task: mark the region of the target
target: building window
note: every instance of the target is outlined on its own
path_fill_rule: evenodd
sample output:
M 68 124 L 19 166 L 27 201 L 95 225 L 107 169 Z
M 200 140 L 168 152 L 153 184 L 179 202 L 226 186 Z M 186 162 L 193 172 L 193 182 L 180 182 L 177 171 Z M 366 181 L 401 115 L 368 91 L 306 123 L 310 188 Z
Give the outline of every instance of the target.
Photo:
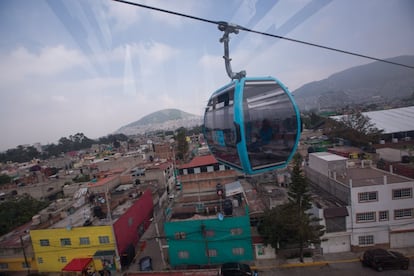
M 211 257 L 217 257 L 217 250 L 215 249 L 208 249 L 206 252 L 206 256 Z
M 186 239 L 186 233 L 184 232 L 176 232 L 175 235 L 175 239 L 177 240 L 181 240 Z
M 358 194 L 359 203 L 360 202 L 366 202 L 377 201 L 378 199 L 378 192 L 376 191 L 372 192 L 363 192 Z
M 232 248 L 232 253 L 233 255 L 237 255 L 239 256 L 244 255 L 244 248 L 240 247 L 238 248 Z
M 67 259 L 66 256 L 62 256 L 58 259 L 60 259 L 60 262 L 65 263 L 67 263 Z
M 0 263 L 0 269 L 8 269 L 8 263 Z
M 389 219 L 389 214 L 388 210 L 386 211 L 379 211 L 379 221 L 388 221 Z
M 232 228 L 231 230 L 230 228 L 231 235 L 241 235 L 243 232 L 242 228 Z
M 374 243 L 374 236 L 372 235 L 368 235 L 366 236 L 359 236 L 358 239 L 358 244 L 361 245 L 373 245 Z
M 212 166 L 207 166 L 207 171 L 209 172 L 213 172 L 214 171 L 214 167 Z
M 194 174 L 194 168 L 188 168 L 188 174 Z
M 393 199 L 399 199 L 412 198 L 412 188 L 405 188 L 401 189 L 396 189 L 392 191 L 393 195 Z
M 409 209 L 400 209 L 394 210 L 394 219 L 406 219 L 413 218 L 413 209 L 411 208 L 407 208 Z
M 50 243 L 48 239 L 41 239 L 40 242 L 40 246 L 50 246 Z
M 79 238 L 80 244 L 81 245 L 89 245 L 90 243 L 89 237 L 81 237 Z
M 37 260 L 37 261 L 39 264 L 43 264 L 43 262 L 44 262 L 42 257 L 38 257 Z
M 178 253 L 178 257 L 181 259 L 188 259 L 189 257 L 189 252 L 187 251 L 179 251 Z
M 69 246 L 71 245 L 71 241 L 70 238 L 63 238 L 61 239 L 60 240 L 61 246 Z
M 187 169 L 183 169 L 183 175 L 187 175 L 188 174 L 188 170 Z
M 374 222 L 376 220 L 375 216 L 375 212 L 368 212 L 364 213 L 357 213 L 356 216 L 356 222 Z
M 208 237 L 213 237 L 215 234 L 216 233 L 212 230 L 206 230 L 205 232 L 205 236 Z
M 199 167 L 195 167 L 197 168 L 194 168 L 194 172 L 195 174 L 199 174 L 201 171 Z
M 222 171 L 226 170 L 225 169 L 225 165 L 221 165 L 220 163 L 219 168 L 219 170 Z
M 207 167 L 206 166 L 202 166 L 201 168 L 201 172 L 207 172 Z
M 99 239 L 99 243 L 102 244 L 109 244 L 109 236 L 99 236 L 98 239 Z
M 346 231 L 346 217 L 335 217 L 331 218 L 325 218 L 326 226 L 326 233 L 328 233 L 341 232 Z

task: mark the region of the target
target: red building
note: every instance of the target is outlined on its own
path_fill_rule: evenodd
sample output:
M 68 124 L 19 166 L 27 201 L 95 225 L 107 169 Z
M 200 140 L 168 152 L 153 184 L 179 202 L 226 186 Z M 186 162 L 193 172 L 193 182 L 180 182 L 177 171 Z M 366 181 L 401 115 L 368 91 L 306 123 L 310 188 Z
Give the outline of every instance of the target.
M 121 258 L 121 265 L 127 265 L 131 262 L 135 255 L 136 247 L 140 239 L 149 226 L 153 215 L 153 201 L 151 189 L 147 189 L 133 204 L 126 212 L 117 219 L 113 226 L 117 244 L 118 251 Z

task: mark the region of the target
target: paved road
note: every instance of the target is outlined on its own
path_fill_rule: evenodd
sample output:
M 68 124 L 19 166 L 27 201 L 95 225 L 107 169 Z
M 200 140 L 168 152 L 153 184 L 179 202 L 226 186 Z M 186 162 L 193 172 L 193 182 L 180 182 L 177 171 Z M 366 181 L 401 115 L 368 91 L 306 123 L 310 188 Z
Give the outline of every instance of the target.
M 162 248 L 166 245 L 165 239 L 155 238 L 161 236 L 165 236 L 164 231 L 163 233 L 162 219 L 159 215 L 155 215 L 153 221 L 149 227 L 146 231 L 141 239 L 141 244 L 145 244 L 141 247 L 142 251 L 139 248 L 138 251 L 133 262 L 127 270 L 129 272 L 134 271 L 138 271 L 139 269 L 138 263 L 140 258 L 146 256 L 150 256 L 153 261 L 153 266 L 154 270 L 159 271 L 165 270 L 168 266 L 166 262 L 168 252 L 166 248 Z
M 338 262 L 334 263 L 330 263 L 326 265 L 320 266 L 293 267 L 289 268 L 276 268 L 263 271 L 264 270 L 259 270 L 259 276 L 269 276 L 273 275 L 284 276 L 304 276 L 302 275 L 311 276 L 333 276 L 331 275 L 340 276 L 362 276 L 379 275 L 377 271 L 367 267 L 363 267 L 360 262 Z M 383 272 L 382 271 L 383 275 L 391 276 L 396 275 L 414 275 L 414 266 L 412 261 L 409 270 L 387 270 Z

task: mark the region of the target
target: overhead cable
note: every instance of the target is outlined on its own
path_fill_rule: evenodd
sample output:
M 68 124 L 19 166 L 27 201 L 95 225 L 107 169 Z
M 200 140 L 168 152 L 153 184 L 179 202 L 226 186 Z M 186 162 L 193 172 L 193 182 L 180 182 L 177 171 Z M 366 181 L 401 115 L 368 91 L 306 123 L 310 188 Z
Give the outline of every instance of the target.
M 322 45 L 282 36 L 268 33 L 251 29 L 238 25 L 233 25 L 238 29 L 244 31 L 266 36 L 285 40 L 310 46 L 332 51 L 364 58 L 390 64 L 404 67 L 414 69 L 414 66 L 409 65 L 378 58 L 349 51 L 327 46 Z M 216 21 L 194 16 L 169 10 L 159 8 L 142 4 L 137 3 L 123 0 L 112 0 L 114 1 L 135 6 L 148 9 L 183 17 L 203 22 L 212 24 L 217 25 L 230 24 L 222 21 Z

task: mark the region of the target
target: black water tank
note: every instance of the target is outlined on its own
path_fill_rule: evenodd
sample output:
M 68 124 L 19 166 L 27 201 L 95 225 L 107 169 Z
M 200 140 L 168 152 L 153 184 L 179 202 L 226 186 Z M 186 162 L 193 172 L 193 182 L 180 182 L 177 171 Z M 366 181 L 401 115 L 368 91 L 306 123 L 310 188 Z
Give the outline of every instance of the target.
M 225 215 L 232 215 L 233 209 L 233 205 L 231 199 L 225 199 L 222 206 L 223 207 L 223 211 Z

